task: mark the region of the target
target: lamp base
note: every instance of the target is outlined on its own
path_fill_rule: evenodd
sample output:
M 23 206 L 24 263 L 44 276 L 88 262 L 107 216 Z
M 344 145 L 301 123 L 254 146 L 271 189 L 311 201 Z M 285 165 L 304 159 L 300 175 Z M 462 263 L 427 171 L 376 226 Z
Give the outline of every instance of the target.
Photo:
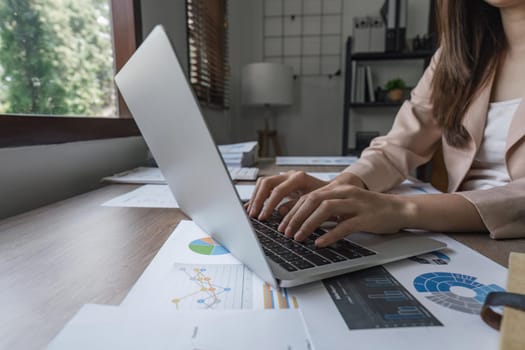
M 264 158 L 270 156 L 269 150 L 271 142 L 276 157 L 281 155 L 281 150 L 280 145 L 278 139 L 277 130 L 270 130 L 266 127 L 265 129 L 257 131 L 258 135 L 258 140 L 260 147 L 259 152 L 259 156 Z

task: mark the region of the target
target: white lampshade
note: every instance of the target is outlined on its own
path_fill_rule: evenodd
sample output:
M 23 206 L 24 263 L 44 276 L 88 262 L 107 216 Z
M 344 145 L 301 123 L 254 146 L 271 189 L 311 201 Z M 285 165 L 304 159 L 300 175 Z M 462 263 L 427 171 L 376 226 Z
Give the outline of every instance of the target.
M 291 105 L 293 101 L 292 94 L 293 76 L 292 67 L 283 64 L 277 63 L 262 62 L 249 64 L 243 67 L 242 74 L 242 105 L 269 105 L 280 106 Z

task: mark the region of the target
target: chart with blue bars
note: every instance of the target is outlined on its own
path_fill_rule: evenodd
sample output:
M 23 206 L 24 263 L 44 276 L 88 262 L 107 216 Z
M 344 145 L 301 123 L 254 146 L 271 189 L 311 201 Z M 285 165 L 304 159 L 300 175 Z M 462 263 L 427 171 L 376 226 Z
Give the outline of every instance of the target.
M 431 293 L 426 297 L 430 300 L 442 306 L 458 311 L 471 314 L 479 314 L 482 306 L 488 293 L 495 291 L 504 291 L 503 287 L 493 284 L 487 285 L 477 282 L 477 277 L 462 274 L 447 272 L 433 272 L 422 274 L 415 278 L 413 283 L 416 290 L 422 293 Z
M 372 268 L 324 280 L 323 283 L 325 287 L 349 329 L 371 329 L 405 327 L 441 326 L 441 322 L 434 316 L 382 266 Z

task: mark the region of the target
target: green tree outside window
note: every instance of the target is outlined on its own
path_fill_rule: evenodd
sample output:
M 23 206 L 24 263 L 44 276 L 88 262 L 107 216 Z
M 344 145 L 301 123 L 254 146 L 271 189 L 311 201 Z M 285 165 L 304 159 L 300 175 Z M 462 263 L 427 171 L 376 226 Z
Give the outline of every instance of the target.
M 113 55 L 111 29 L 109 17 L 109 2 L 105 0 L 0 0 L 0 113 L 99 116 L 116 116 L 115 94 L 113 80 Z

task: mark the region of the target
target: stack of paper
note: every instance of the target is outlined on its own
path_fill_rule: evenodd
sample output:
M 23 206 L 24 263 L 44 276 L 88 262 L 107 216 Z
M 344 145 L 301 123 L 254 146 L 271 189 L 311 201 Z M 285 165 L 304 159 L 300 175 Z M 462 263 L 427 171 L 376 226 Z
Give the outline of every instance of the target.
M 255 140 L 251 142 L 237 143 L 236 144 L 220 145 L 218 147 L 222 157 L 228 167 L 251 167 L 255 165 L 258 148 L 258 144 Z

